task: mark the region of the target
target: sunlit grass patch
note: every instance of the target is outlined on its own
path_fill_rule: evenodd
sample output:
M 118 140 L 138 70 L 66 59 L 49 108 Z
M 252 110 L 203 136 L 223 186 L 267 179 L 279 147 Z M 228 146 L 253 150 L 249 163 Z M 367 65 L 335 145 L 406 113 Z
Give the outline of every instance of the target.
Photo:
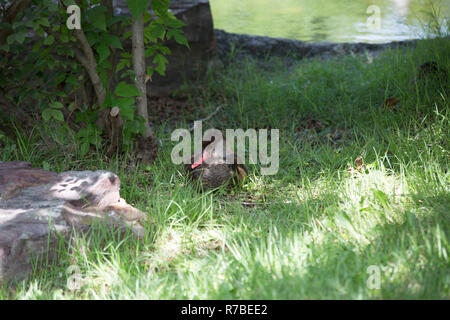
M 275 176 L 261 176 L 260 165 L 249 165 L 249 176 L 242 186 L 203 193 L 197 191 L 187 178 L 182 168 L 171 162 L 170 122 L 156 131 L 160 142 L 159 155 L 154 165 L 147 167 L 133 164 L 132 154 L 121 155 L 109 160 L 94 150 L 85 157 L 80 156 L 79 147 L 66 127 L 41 128 L 28 135 L 22 132 L 5 144 L 0 161 L 25 160 L 54 171 L 107 169 L 117 173 L 121 180 L 121 196 L 149 215 L 148 234 L 142 242 L 128 237 L 122 238 L 96 230 L 88 241 L 82 238 L 72 243 L 58 265 L 37 272 L 13 289 L 6 287 L 0 290 L 0 298 L 49 299 L 309 299 L 315 298 L 344 299 L 447 299 L 450 295 L 449 255 L 450 209 L 449 185 L 450 129 L 447 84 L 431 78 L 411 84 L 411 78 L 422 63 L 433 60 L 449 71 L 450 63 L 448 38 L 422 41 L 413 47 L 382 52 L 369 61 L 366 55 L 340 56 L 329 59 L 304 60 L 288 65 L 276 59 L 264 70 L 257 61 L 236 61 L 206 84 L 202 97 L 205 109 L 199 108 L 199 119 L 225 101 L 227 106 L 203 127 L 234 128 L 280 128 L 280 170 Z M 67 283 L 71 275 L 67 270 L 71 265 L 78 266 L 82 280 L 79 289 L 69 290 Z M 380 289 L 372 289 L 368 287 L 369 268 L 374 266 L 380 269 Z M 394 96 L 399 102 L 394 108 L 385 105 L 385 100 Z

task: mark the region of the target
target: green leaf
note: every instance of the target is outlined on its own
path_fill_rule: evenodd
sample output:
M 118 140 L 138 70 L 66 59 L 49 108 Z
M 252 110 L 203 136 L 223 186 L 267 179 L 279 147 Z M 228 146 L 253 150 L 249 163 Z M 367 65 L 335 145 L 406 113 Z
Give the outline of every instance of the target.
M 151 20 L 153 19 L 153 15 L 149 14 L 148 10 L 147 12 L 144 13 L 144 24 L 146 24 Z
M 155 54 L 156 50 L 156 46 L 151 46 L 151 47 L 145 50 L 145 56 L 148 57 L 153 56 Z
M 112 69 L 112 66 L 110 62 L 108 62 L 110 61 L 106 59 L 99 63 L 99 67 L 100 66 L 105 69 Z
M 104 40 L 104 43 L 108 45 L 113 48 L 123 49 L 122 43 L 121 43 L 119 38 L 116 36 L 111 34 L 107 34 L 103 36 Z
M 132 70 L 125 70 L 127 71 L 123 72 L 122 73 L 120 76 L 121 79 L 126 78 L 132 78 L 136 75 L 134 75 L 134 71 Z
M 159 14 L 162 13 L 166 13 L 168 10 L 169 4 L 169 0 L 153 0 L 151 4 L 151 8 Z
M 80 151 L 82 156 L 84 156 L 89 152 L 89 148 L 90 146 L 89 142 L 83 142 L 80 147 Z
M 182 21 L 176 18 L 176 16 L 171 12 L 167 12 L 167 14 L 163 17 L 162 18 L 167 27 L 178 29 L 183 27 L 187 25 Z
M 127 120 L 132 120 L 134 117 L 134 110 L 131 108 L 127 108 L 125 109 L 120 109 L 120 115 L 122 119 Z
M 52 115 L 51 112 L 52 109 L 50 108 L 46 108 L 42 113 L 42 117 L 45 122 L 48 122 L 50 119 Z
M 186 38 L 183 34 L 183 31 L 179 29 L 170 29 L 167 34 L 169 40 L 170 39 L 173 37 L 177 43 L 181 44 L 187 47 L 190 47 Z
M 57 3 L 53 2 L 49 2 L 51 3 L 47 6 L 47 10 L 50 12 L 54 12 L 58 11 L 59 7 L 58 9 L 58 3 L 56 2 Z
M 118 98 L 115 100 L 115 104 L 119 107 L 121 117 L 125 120 L 133 120 L 134 118 L 135 111 L 134 100 L 133 98 Z
M 106 108 L 112 107 L 114 102 L 113 103 L 114 98 L 109 90 L 108 91 L 107 89 L 106 94 L 102 107 L 101 105 L 101 110 L 102 110 Z
M 12 28 L 14 29 L 18 29 L 22 27 L 23 25 L 24 27 L 24 22 L 20 21 L 16 21 L 12 24 Z
M 51 114 L 54 119 L 58 121 L 64 121 L 64 117 L 62 112 L 60 110 L 52 109 L 51 110 Z
M 59 74 L 58 75 L 55 80 L 55 86 L 56 86 L 62 82 L 66 79 L 66 74 L 62 72 Z
M 65 43 L 69 42 L 69 36 L 66 34 L 61 34 L 61 38 L 60 36 L 61 42 Z
M 67 7 L 71 5 L 77 5 L 77 2 L 74 0 L 63 0 L 64 5 Z
M 78 139 L 86 141 L 90 139 L 89 138 L 92 133 L 92 128 L 90 124 L 87 124 L 89 125 L 85 128 L 80 129 L 77 133 L 76 136 Z M 86 115 L 88 117 L 87 119 L 90 117 Z M 87 123 L 88 120 L 86 120 Z
M 137 115 L 136 119 L 133 121 L 134 133 L 140 133 L 143 135 L 145 135 L 146 131 L 145 120 L 141 115 Z
M 10 45 L 14 43 L 15 39 L 15 34 L 12 34 L 8 36 L 7 40 L 7 44 Z
M 40 18 L 39 17 L 38 22 L 41 26 L 42 25 L 46 27 L 50 27 L 50 24 L 48 18 L 44 17 Z
M 165 76 L 166 66 L 165 64 L 159 64 L 155 67 L 155 71 L 159 73 L 160 75 Z
M 53 102 L 52 102 L 50 106 L 51 108 L 60 109 L 64 108 L 64 107 L 60 102 L 56 101 L 55 101 Z
M 126 21 L 127 17 L 121 16 L 115 16 L 111 18 L 108 22 L 108 26 L 110 26 L 114 24 L 119 22 Z
M 151 23 L 144 31 L 144 35 L 147 40 L 152 42 L 156 42 L 158 38 L 163 39 L 166 31 L 166 27 L 164 25 L 153 23 Z
M 68 107 L 68 110 L 71 112 L 77 107 L 75 103 L 76 102 L 71 102 Z
M 99 74 L 100 80 L 101 80 L 104 87 L 106 87 L 107 82 L 108 78 L 108 74 L 105 68 L 100 65 L 98 65 L 96 69 Z
M 0 22 L 0 28 L 5 29 L 11 29 L 11 24 L 4 22 Z
M 25 39 L 26 32 L 24 31 L 22 32 L 20 32 L 16 34 L 16 41 L 21 44 L 23 44 L 23 43 Z
M 126 97 L 131 97 L 140 96 L 142 95 L 140 91 L 137 89 L 135 85 L 128 84 L 122 81 L 116 87 L 114 92 L 117 96 Z
M 161 45 L 161 46 L 158 47 L 158 49 L 162 54 L 166 55 L 170 55 L 171 53 L 171 52 L 170 48 Z
M 114 104 L 118 106 L 119 108 L 124 109 L 131 108 L 134 104 L 135 101 L 133 97 L 128 97 L 130 98 L 117 98 L 114 100 Z
M 98 32 L 87 31 L 86 33 L 86 37 L 90 45 L 92 46 L 99 42 Z
M 44 44 L 46 45 L 50 45 L 53 44 L 54 40 L 55 40 L 53 35 L 51 35 L 47 36 L 44 40 Z
M 80 82 L 76 79 L 76 75 L 74 74 L 70 74 L 66 77 L 65 82 L 76 87 L 79 83 Z
M 47 161 L 43 161 L 42 166 L 44 170 L 49 171 L 50 169 L 50 165 Z
M 106 59 L 107 59 L 110 54 L 110 50 L 109 50 L 108 46 L 102 43 L 96 46 L 96 51 L 97 51 L 99 55 L 99 59 L 98 63 L 100 63 Z
M 2 50 L 6 52 L 9 52 L 10 48 L 11 47 L 7 44 L 6 44 L 2 46 L 0 46 L 0 50 Z
M 45 33 L 45 32 L 42 27 L 39 26 L 39 27 L 35 29 L 36 34 L 40 36 L 41 37 L 43 37 Z
M 89 9 L 87 10 L 86 14 L 89 21 L 90 25 L 98 29 L 105 31 L 107 31 L 106 26 L 106 19 L 105 12 L 106 14 L 107 10 L 105 7 L 100 5 Z
M 132 34 L 131 31 L 128 31 L 124 33 L 123 38 L 125 40 L 131 37 Z
M 160 54 L 156 54 L 153 60 L 153 62 L 157 64 L 157 65 L 155 68 L 156 71 L 161 75 L 165 75 L 166 65 L 168 62 L 168 61 L 165 56 L 164 56 Z
M 116 68 L 115 72 L 119 72 L 121 70 L 125 67 L 125 63 L 122 61 L 120 62 L 119 62 Z
M 148 67 L 147 68 L 147 72 L 146 74 L 151 78 L 154 72 L 154 69 L 150 66 Z
M 136 19 L 142 14 L 146 11 L 149 1 L 147 0 L 126 0 L 126 3 L 133 17 Z
M 180 33 L 176 33 L 174 36 L 176 42 L 189 48 L 189 45 L 187 40 L 185 36 Z
M 168 62 L 167 58 L 164 55 L 160 54 L 156 54 L 153 60 L 154 63 L 163 64 L 167 64 Z

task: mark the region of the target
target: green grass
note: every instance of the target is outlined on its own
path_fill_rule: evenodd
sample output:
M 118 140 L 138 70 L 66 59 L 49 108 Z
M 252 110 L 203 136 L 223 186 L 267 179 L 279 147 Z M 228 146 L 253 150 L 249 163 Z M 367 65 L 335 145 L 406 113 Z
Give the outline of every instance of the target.
M 227 104 L 223 110 L 203 126 L 222 128 L 280 128 L 280 170 L 276 176 L 260 176 L 258 166 L 251 166 L 249 178 L 242 187 L 226 192 L 199 194 L 187 181 L 181 167 L 170 163 L 170 153 L 174 144 L 170 140 L 170 132 L 177 127 L 170 123 L 160 124 L 158 134 L 162 144 L 156 163 L 149 167 L 131 167 L 125 156 L 110 161 L 97 151 L 81 158 L 79 145 L 69 128 L 41 125 L 28 134 L 17 130 L 17 138 L 5 141 L 0 161 L 25 160 L 50 170 L 107 169 L 118 174 L 121 180 L 121 193 L 124 198 L 153 218 L 148 237 L 142 241 L 106 234 L 100 229 L 92 234 L 90 246 L 81 238 L 71 247 L 66 247 L 59 264 L 42 268 L 12 290 L 6 286 L 0 290 L 0 298 L 7 299 L 432 299 L 450 299 L 449 235 L 450 231 L 449 162 L 449 83 L 431 78 L 412 86 L 410 79 L 419 66 L 426 61 L 435 61 L 450 73 L 450 39 L 422 40 L 414 47 L 383 52 L 371 62 L 366 55 L 307 60 L 288 65 L 282 60 L 270 59 L 263 64 L 252 61 L 234 61 L 219 74 L 213 74 L 202 90 L 194 95 L 203 102 L 199 114 L 186 118 L 186 123 L 209 114 L 220 104 Z M 82 280 L 80 290 L 67 290 L 67 268 L 73 264 L 79 267 Z M 380 267 L 381 289 L 371 289 L 367 286 L 369 266 Z M 382 105 L 388 97 L 395 97 L 401 102 L 392 110 Z M 365 166 L 359 172 L 354 161 L 359 156 L 363 156 Z M 320 123 L 316 129 L 307 127 L 305 119 L 314 119 Z

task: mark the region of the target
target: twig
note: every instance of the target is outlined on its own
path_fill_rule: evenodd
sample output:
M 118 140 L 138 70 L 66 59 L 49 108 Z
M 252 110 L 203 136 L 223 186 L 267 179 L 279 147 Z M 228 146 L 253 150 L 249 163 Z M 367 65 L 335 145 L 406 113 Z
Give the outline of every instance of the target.
M 107 156 L 111 157 L 118 147 L 119 149 L 122 144 L 122 137 L 123 121 L 120 117 L 119 112 L 120 114 L 120 109 L 116 106 L 111 109 L 111 110 L 109 114 L 109 119 L 111 126 L 111 135 L 110 137 L 111 143 L 107 151 Z
M 206 117 L 201 119 L 195 121 L 208 121 L 210 119 L 222 109 L 222 108 L 226 105 L 223 104 L 219 105 L 216 109 L 216 110 Z M 189 130 L 189 131 L 193 131 L 194 129 L 194 124 L 192 124 Z

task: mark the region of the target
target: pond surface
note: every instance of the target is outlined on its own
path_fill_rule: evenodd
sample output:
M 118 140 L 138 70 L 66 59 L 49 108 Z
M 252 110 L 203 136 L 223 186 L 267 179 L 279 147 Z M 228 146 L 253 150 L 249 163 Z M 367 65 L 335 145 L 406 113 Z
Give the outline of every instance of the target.
M 288 38 L 314 42 L 326 41 L 333 42 L 365 42 L 376 43 L 419 38 L 425 35 L 424 24 L 430 21 L 430 13 L 434 9 L 439 12 L 440 21 L 449 21 L 450 11 L 450 0 L 210 0 L 215 28 L 225 30 L 229 32 Z M 367 13 L 369 6 L 377 6 L 372 11 Z M 376 20 L 377 14 L 378 8 L 380 20 Z

